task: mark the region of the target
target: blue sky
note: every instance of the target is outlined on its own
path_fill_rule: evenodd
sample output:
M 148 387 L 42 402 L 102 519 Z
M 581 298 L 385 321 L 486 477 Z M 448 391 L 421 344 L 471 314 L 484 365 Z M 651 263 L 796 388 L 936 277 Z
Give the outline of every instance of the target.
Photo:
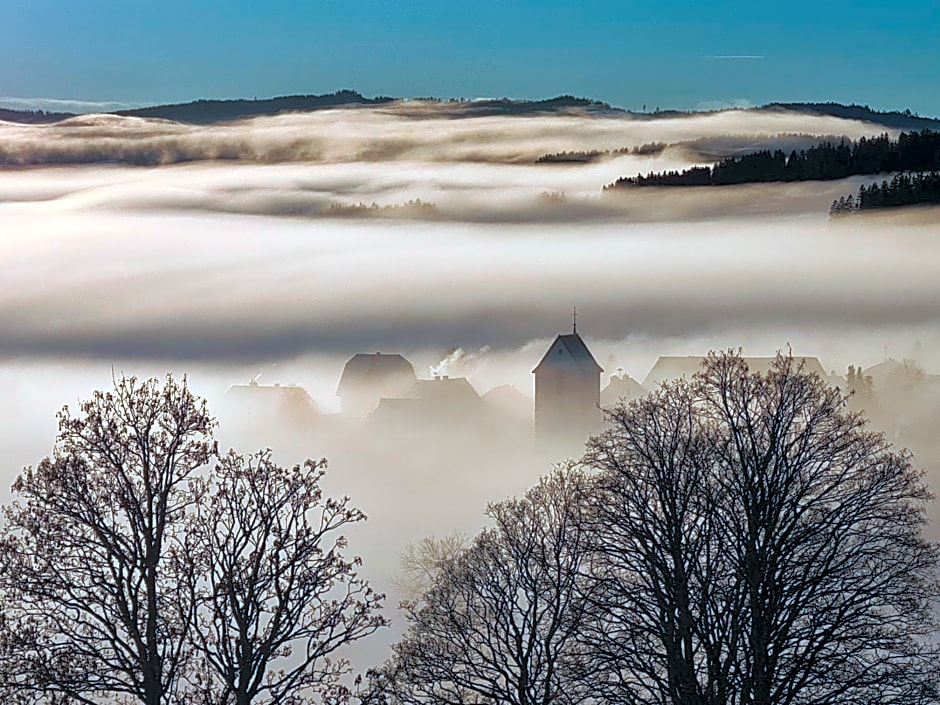
M 733 0 L 588 0 L 561 2 L 554 0 L 227 0 L 0 0 L 0 96 L 47 97 L 137 103 L 180 101 L 203 97 L 255 97 L 354 88 L 368 95 L 545 97 L 565 93 L 594 97 L 629 108 L 685 108 L 747 102 L 836 100 L 940 116 L 940 5 L 937 0 L 773 2 Z

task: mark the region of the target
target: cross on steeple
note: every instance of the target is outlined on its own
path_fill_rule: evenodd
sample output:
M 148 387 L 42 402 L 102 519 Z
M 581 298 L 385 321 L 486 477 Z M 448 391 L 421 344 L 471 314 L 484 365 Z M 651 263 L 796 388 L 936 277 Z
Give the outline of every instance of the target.
M 577 334 L 577 319 L 578 315 L 576 307 L 573 307 L 572 313 L 573 327 L 573 334 Z

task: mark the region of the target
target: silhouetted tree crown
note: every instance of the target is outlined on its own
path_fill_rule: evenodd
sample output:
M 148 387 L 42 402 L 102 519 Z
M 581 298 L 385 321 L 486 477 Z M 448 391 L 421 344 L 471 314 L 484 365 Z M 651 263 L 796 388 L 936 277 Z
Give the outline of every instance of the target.
M 73 414 L 66 406 L 59 415 L 59 429 L 53 453 L 34 468 L 26 468 L 12 487 L 17 500 L 5 509 L 5 524 L 0 540 L 0 603 L 18 633 L 30 637 L 21 644 L 16 687 L 74 702 L 93 702 L 97 694 L 122 695 L 148 705 L 162 705 L 179 686 L 187 663 L 195 605 L 179 576 L 180 557 L 188 552 L 187 536 L 180 531 L 182 517 L 201 499 L 188 487 L 196 472 L 210 462 L 216 450 L 212 435 L 215 423 L 204 403 L 190 392 L 186 383 L 168 377 L 164 385 L 153 379 L 142 382 L 133 377 L 116 380 L 113 391 L 96 393 Z
M 828 705 L 936 703 L 937 693 L 936 623 L 932 612 L 937 596 L 937 549 L 922 537 L 928 491 L 908 452 L 895 450 L 882 435 L 868 429 L 863 415 L 846 410 L 844 394 L 815 375 L 804 374 L 794 358 L 780 355 L 768 374 L 752 373 L 739 353 L 711 354 L 693 379 L 667 383 L 646 397 L 608 412 L 608 430 L 591 440 L 584 462 L 599 472 L 591 513 L 597 554 L 590 597 L 597 607 L 588 640 L 605 677 L 596 677 L 610 702 L 686 705 Z
M 302 698 L 341 701 L 348 694 L 339 679 L 348 667 L 334 652 L 384 626 L 379 596 L 356 573 L 360 560 L 344 558 L 342 528 L 366 518 L 345 499 L 324 498 L 320 486 L 324 463 L 316 460 L 290 469 L 277 466 L 266 451 L 247 458 L 232 452 L 219 458 L 213 436 L 215 422 L 204 401 L 192 394 L 185 381 L 119 378 L 110 392 L 97 392 L 75 412 L 62 410 L 54 451 L 35 468 L 26 468 L 13 485 L 15 501 L 5 508 L 0 537 L 0 702 L 49 705 L 140 702 L 144 705 L 295 705 Z
M 713 186 L 756 183 L 843 179 L 849 176 L 908 171 L 919 172 L 937 170 L 940 166 L 940 132 L 925 130 L 919 132 L 901 133 L 897 140 L 893 140 L 886 134 L 873 138 L 861 138 L 856 143 L 843 139 L 837 143 L 829 142 L 787 154 L 781 150 L 764 150 L 725 159 L 711 167 L 705 166 L 693 167 L 683 171 L 673 171 L 621 178 L 606 188 L 618 188 L 656 186 Z
M 884 179 L 880 184 L 876 182 L 868 186 L 860 185 L 857 196 L 842 197 L 831 204 L 830 216 L 848 215 L 864 211 L 915 205 L 940 205 L 940 170 L 927 173 L 911 174 L 897 174 L 889 181 Z
M 422 599 L 405 608 L 408 627 L 388 662 L 373 674 L 363 702 L 392 705 L 463 705 L 467 703 L 667 705 L 924 705 L 937 702 L 938 657 L 932 608 L 937 598 L 937 549 L 922 537 L 928 492 L 908 453 L 894 449 L 881 434 L 870 431 L 863 416 L 848 410 L 843 392 L 804 370 L 791 356 L 780 355 L 767 374 L 752 373 L 739 352 L 710 355 L 694 378 L 666 383 L 648 396 L 608 411 L 606 431 L 590 439 L 581 467 L 557 471 L 522 498 L 492 506 L 493 528 L 484 530 L 465 551 L 444 562 Z
M 407 630 L 401 642 L 393 647 L 393 657 L 382 667 L 372 672 L 365 702 L 401 705 L 430 705 L 468 703 L 510 703 L 514 705 L 578 705 L 592 701 L 593 692 L 581 673 L 583 648 L 578 639 L 587 616 L 587 602 L 581 587 L 586 560 L 584 524 L 579 518 L 586 478 L 577 470 L 558 470 L 518 499 L 491 505 L 487 512 L 494 526 L 483 531 L 466 549 L 440 564 L 432 585 L 420 600 L 405 604 Z

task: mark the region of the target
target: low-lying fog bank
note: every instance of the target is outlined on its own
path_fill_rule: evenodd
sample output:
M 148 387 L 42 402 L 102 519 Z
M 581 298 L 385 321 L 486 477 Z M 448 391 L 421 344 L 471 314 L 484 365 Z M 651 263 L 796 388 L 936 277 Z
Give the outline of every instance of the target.
M 769 355 L 790 343 L 798 355 L 818 356 L 826 368 L 843 375 L 848 364 L 873 365 L 888 355 L 900 359 L 919 349 L 926 372 L 940 373 L 940 329 L 938 322 L 940 240 L 934 222 L 901 225 L 881 217 L 835 227 L 818 218 L 716 220 L 701 223 L 525 225 L 315 222 L 222 215 L 198 217 L 173 213 L 83 213 L 1 216 L 3 257 L 0 261 L 0 373 L 5 389 L 0 445 L 7 460 L 0 472 L 3 498 L 20 467 L 45 455 L 55 433 L 55 410 L 110 384 L 112 371 L 140 375 L 189 374 L 195 387 L 224 417 L 226 389 L 261 375 L 262 383 L 301 384 L 326 414 L 337 410 L 336 387 L 344 362 L 356 352 L 403 352 L 422 378 L 456 345 L 469 352 L 449 373 L 467 377 L 480 394 L 506 383 L 532 398 L 532 370 L 554 335 L 569 330 L 571 305 L 579 306 L 579 329 L 608 376 L 619 368 L 640 381 L 660 354 L 697 355 L 710 349 L 743 346 L 749 355 Z M 478 527 L 484 502 L 520 491 L 549 466 L 527 454 L 525 443 L 481 449 L 481 456 L 437 448 L 434 436 L 416 435 L 394 453 L 345 457 L 328 430 L 300 438 L 273 432 L 250 438 L 255 445 L 272 445 L 286 463 L 311 455 L 332 457 L 331 488 L 354 497 L 370 515 L 363 552 L 375 556 L 377 573 L 387 579 L 402 543 L 424 535 Z M 245 436 L 225 436 L 223 442 L 246 442 Z
M 770 355 L 789 344 L 797 355 L 818 357 L 828 372 L 911 357 L 928 373 L 940 373 L 940 213 L 926 208 L 829 223 L 826 213 L 832 199 L 856 191 L 859 181 L 601 193 L 618 176 L 690 166 L 695 156 L 680 148 L 577 165 L 533 164 L 538 155 L 567 150 L 597 150 L 734 135 L 736 140 L 781 133 L 864 135 L 883 130 L 831 118 L 741 113 L 650 121 L 583 117 L 450 119 L 410 116 L 392 109 L 291 115 L 204 128 L 129 119 L 89 117 L 43 127 L 0 125 L 4 154 L 25 155 L 22 163 L 153 157 L 153 163 L 229 159 L 155 168 L 102 165 L 0 169 L 0 409 L 6 422 L 0 428 L 0 502 L 20 469 L 50 452 L 58 409 L 110 385 L 113 374 L 186 375 L 222 421 L 219 440 L 246 450 L 268 444 L 284 464 L 328 456 L 328 491 L 348 495 L 370 518 L 350 535 L 351 549 L 365 557 L 364 571 L 380 590 L 389 590 L 403 545 L 430 534 L 477 531 L 486 502 L 524 491 L 556 460 L 535 453 L 525 418 L 494 433 L 440 424 L 391 433 L 368 432 L 337 417 L 336 387 L 346 359 L 358 352 L 402 352 L 425 378 L 458 346 L 446 373 L 467 378 L 479 394 L 504 384 L 517 388 L 516 403 L 531 404 L 533 369 L 555 335 L 569 331 L 571 307 L 579 307 L 579 330 L 608 377 L 619 369 L 641 381 L 659 355 L 701 355 L 711 349 L 743 346 L 747 355 Z M 227 391 L 260 375 L 262 383 L 301 384 L 320 409 L 314 421 L 297 429 L 277 418 L 240 426 Z M 931 419 L 940 404 L 919 392 L 894 403 L 907 419 Z M 934 487 L 940 489 L 935 456 L 921 453 Z M 377 664 L 388 641 L 378 640 L 361 665 Z
M 559 115 L 454 117 L 445 106 L 424 105 L 416 112 L 408 102 L 381 107 L 331 110 L 254 118 L 237 122 L 198 126 L 164 120 L 89 114 L 49 125 L 23 125 L 0 122 L 0 165 L 43 165 L 115 162 L 146 166 L 219 159 L 259 163 L 312 162 L 364 162 L 399 161 L 532 163 L 544 154 L 565 151 L 617 150 L 653 143 L 669 143 L 734 136 L 738 141 L 781 134 L 834 135 L 854 138 L 886 132 L 883 127 L 857 121 L 793 112 L 733 111 L 687 116 L 636 120 L 622 114 L 590 115 L 575 112 Z
M 627 336 L 658 339 L 701 337 L 723 331 L 773 330 L 779 345 L 807 331 L 910 328 L 935 324 L 940 290 L 936 272 L 940 243 L 933 223 L 894 226 L 883 218 L 835 227 L 822 218 L 738 219 L 683 223 L 635 224 L 484 225 L 272 220 L 231 216 L 196 217 L 161 212 L 129 214 L 95 213 L 2 216 L 3 257 L 0 263 L 0 356 L 28 358 L 154 359 L 213 362 L 271 362 L 309 353 L 343 354 L 386 347 L 406 350 L 453 347 L 508 349 L 553 334 L 575 303 L 585 314 L 585 333 L 614 341 Z

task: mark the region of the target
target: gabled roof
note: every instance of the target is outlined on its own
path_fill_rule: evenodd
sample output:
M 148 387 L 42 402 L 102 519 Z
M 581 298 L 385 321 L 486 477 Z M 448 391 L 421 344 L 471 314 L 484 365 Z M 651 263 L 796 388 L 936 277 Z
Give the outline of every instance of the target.
M 337 395 L 341 396 L 345 393 L 359 387 L 366 386 L 379 385 L 392 380 L 405 380 L 413 382 L 416 378 L 412 364 L 400 354 L 387 354 L 378 352 L 373 354 L 356 354 L 345 365 L 337 390 Z
M 613 376 L 610 380 L 609 384 L 602 390 L 600 398 L 600 403 L 602 407 L 608 407 L 616 405 L 621 399 L 628 402 L 646 395 L 646 390 L 634 379 L 630 376 L 625 374 L 621 376 Z
M 482 395 L 482 399 L 492 408 L 511 417 L 531 419 L 533 415 L 533 400 L 511 385 L 505 384 L 493 388 Z
M 647 389 L 652 389 L 658 386 L 661 382 L 684 377 L 689 378 L 700 370 L 704 359 L 700 356 L 660 356 L 648 373 L 641 384 Z
M 881 362 L 864 369 L 863 374 L 866 376 L 872 376 L 876 382 L 880 382 L 889 375 L 903 368 L 904 363 L 899 361 L 894 358 L 887 358 Z
M 889 357 L 883 361 L 864 369 L 863 374 L 873 378 L 876 390 L 892 383 L 892 376 L 900 379 L 906 377 L 910 380 L 918 379 L 923 374 L 922 381 L 932 385 L 940 382 L 940 375 L 926 373 L 918 362 L 908 359 L 899 360 Z
M 382 398 L 369 418 L 373 423 L 397 425 L 400 430 L 418 431 L 426 427 L 432 427 L 439 430 L 449 426 L 456 428 L 464 421 L 479 421 L 486 418 L 488 407 L 466 378 L 443 378 L 417 380 L 404 398 Z
M 577 333 L 557 336 L 555 340 L 532 373 L 537 373 L 541 368 L 563 364 L 568 367 L 573 363 L 583 372 L 600 374 L 603 370 L 594 358 L 581 338 Z
M 660 356 L 641 385 L 648 390 L 654 389 L 663 381 L 682 378 L 690 378 L 700 370 L 705 356 Z M 776 357 L 744 357 L 750 371 L 765 374 L 771 369 Z M 803 363 L 805 373 L 814 373 L 826 380 L 829 376 L 817 357 L 797 357 L 794 361 Z
M 296 401 L 316 408 L 316 404 L 305 388 L 297 385 L 282 385 L 278 384 L 263 385 L 253 381 L 246 385 L 234 385 L 230 387 L 226 395 L 227 397 L 252 401 L 272 399 L 279 400 Z
M 450 378 L 445 377 L 431 380 L 417 380 L 405 396 L 410 399 L 416 399 L 439 404 L 470 406 L 482 405 L 482 399 L 466 378 Z
M 246 385 L 233 385 L 226 393 L 227 399 L 242 407 L 255 408 L 260 412 L 265 411 L 294 413 L 308 416 L 315 416 L 319 414 L 319 409 L 315 401 L 303 387 L 296 385 L 262 385 L 253 381 Z

